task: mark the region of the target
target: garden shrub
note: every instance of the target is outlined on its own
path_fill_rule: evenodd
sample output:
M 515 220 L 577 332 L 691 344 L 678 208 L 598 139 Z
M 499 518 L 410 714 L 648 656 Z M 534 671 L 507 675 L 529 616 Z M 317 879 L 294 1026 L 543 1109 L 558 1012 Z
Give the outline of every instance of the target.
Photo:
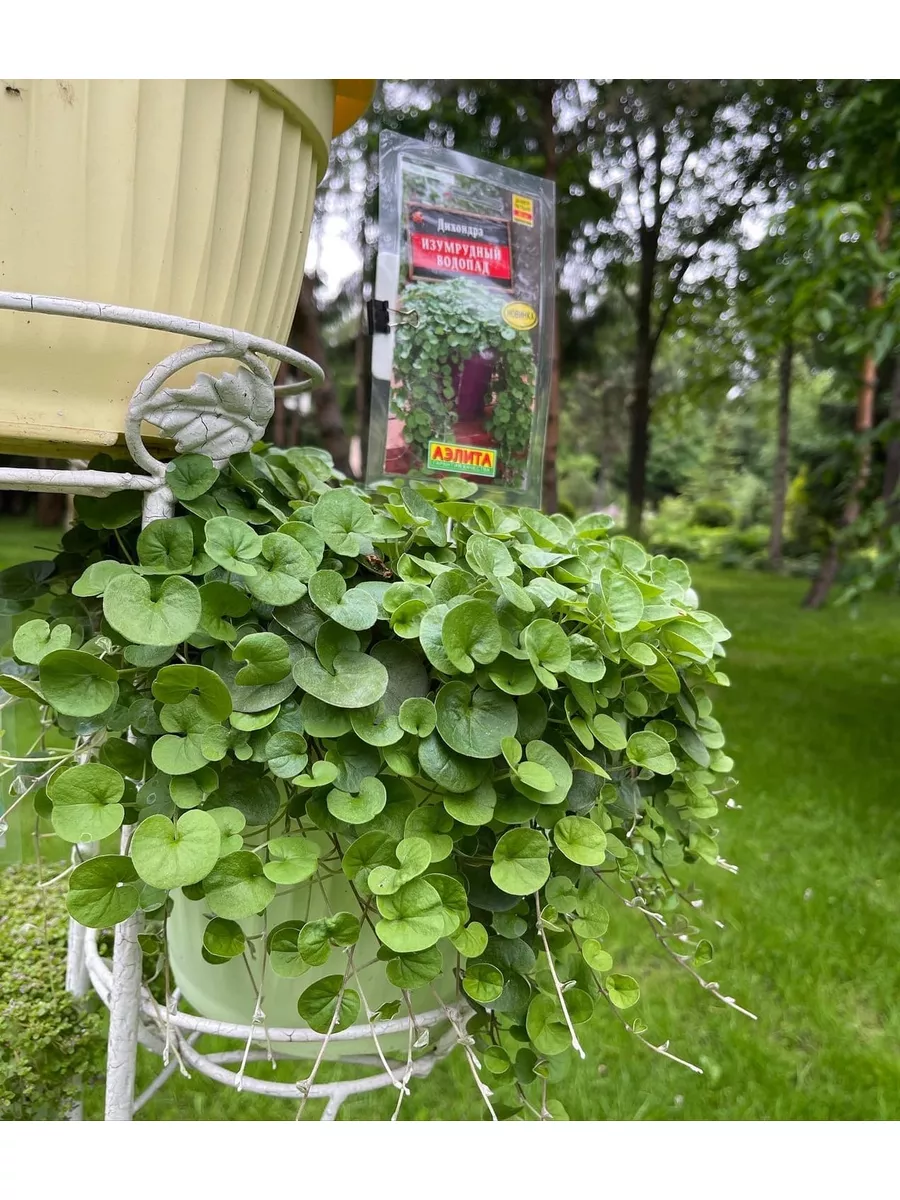
M 694 503 L 692 518 L 693 523 L 699 526 L 709 528 L 720 528 L 729 527 L 735 524 L 735 512 L 731 505 L 723 501 L 711 499 L 706 499 Z
M 78 1001 L 65 990 L 66 948 L 68 924 L 64 886 L 39 890 L 40 872 L 35 865 L 15 865 L 0 872 L 0 1120 L 63 1120 L 81 1095 L 82 1080 L 89 1083 L 102 1073 L 104 1050 L 101 1013 L 90 1010 L 95 1001 Z

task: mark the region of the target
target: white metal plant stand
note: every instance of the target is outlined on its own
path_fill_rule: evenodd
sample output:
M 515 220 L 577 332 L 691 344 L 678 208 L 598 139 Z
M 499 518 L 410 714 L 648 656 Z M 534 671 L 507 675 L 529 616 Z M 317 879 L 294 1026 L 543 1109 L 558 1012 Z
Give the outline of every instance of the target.
M 238 1090 L 291 1099 L 326 1099 L 323 1120 L 333 1120 L 346 1097 L 393 1085 L 402 1098 L 412 1077 L 423 1077 L 460 1042 L 471 1055 L 464 1027 L 468 1006 L 443 1007 L 420 1015 L 358 1025 L 329 1035 L 302 1028 L 266 1028 L 262 1015 L 250 1026 L 218 1022 L 180 1012 L 177 991 L 163 1010 L 142 983 L 142 952 L 139 945 L 140 913 L 115 927 L 112 964 L 98 953 L 96 932 L 70 921 L 66 985 L 73 994 L 83 994 L 92 986 L 109 1011 L 105 1120 L 128 1121 L 179 1067 L 186 1074 L 192 1069 Z M 170 354 L 142 379 L 129 402 L 123 431 L 132 460 L 148 474 L 0 467 L 0 489 L 102 496 L 121 490 L 143 491 L 143 525 L 172 514 L 175 499 L 165 482 L 166 466 L 149 452 L 140 433 L 145 420 L 173 440 L 178 452 L 205 452 L 219 467 L 260 440 L 274 411 L 275 398 L 297 394 L 323 382 L 323 372 L 315 362 L 288 347 L 245 332 L 160 313 L 58 297 L 0 291 L 0 310 L 63 316 L 146 328 L 202 340 Z M 337 1043 L 369 1037 L 375 1041 L 378 1055 L 345 1057 L 344 1061 L 373 1070 L 362 1078 L 323 1083 L 283 1083 L 244 1076 L 246 1063 L 289 1057 L 271 1047 L 287 1043 Z M 379 1048 L 378 1037 L 405 1032 L 424 1046 L 431 1028 L 445 1024 L 450 1028 L 420 1058 L 390 1063 Z M 227 359 L 241 363 L 236 373 L 215 377 L 202 373 L 188 390 L 165 387 L 179 370 L 208 359 Z M 163 1070 L 139 1098 L 134 1097 L 137 1049 L 139 1043 L 163 1056 Z M 243 1049 L 202 1055 L 193 1045 L 201 1034 L 214 1034 L 242 1041 Z M 277 359 L 300 372 L 300 380 L 277 388 L 262 356 Z M 75 850 L 82 857 L 96 850 L 83 845 Z M 123 853 L 132 830 L 122 829 Z M 240 1063 L 238 1072 L 227 1069 L 226 1063 Z

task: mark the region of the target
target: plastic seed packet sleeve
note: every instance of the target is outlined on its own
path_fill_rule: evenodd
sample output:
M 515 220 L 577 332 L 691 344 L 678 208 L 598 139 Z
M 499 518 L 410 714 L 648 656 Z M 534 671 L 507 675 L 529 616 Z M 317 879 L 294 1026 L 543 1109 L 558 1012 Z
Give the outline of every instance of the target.
M 379 236 L 374 301 L 381 314 L 372 337 L 372 397 L 366 483 L 397 476 L 437 480 L 450 474 L 477 484 L 479 491 L 497 501 L 539 507 L 550 386 L 555 297 L 555 186 L 549 181 L 385 131 L 380 138 Z

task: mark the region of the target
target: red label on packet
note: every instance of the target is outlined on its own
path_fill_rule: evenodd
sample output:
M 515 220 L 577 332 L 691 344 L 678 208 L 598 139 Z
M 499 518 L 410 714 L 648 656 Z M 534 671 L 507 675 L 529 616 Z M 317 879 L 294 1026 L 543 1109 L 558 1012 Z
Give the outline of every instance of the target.
M 509 224 L 505 220 L 413 204 L 409 212 L 410 273 L 412 278 L 443 278 L 461 276 L 487 280 L 508 288 L 512 286 L 512 269 Z

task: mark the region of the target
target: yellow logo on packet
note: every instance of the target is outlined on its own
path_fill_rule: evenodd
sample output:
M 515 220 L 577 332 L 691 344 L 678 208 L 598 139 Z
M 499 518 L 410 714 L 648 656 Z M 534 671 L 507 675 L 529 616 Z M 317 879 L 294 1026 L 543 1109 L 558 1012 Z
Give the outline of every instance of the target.
M 533 307 L 523 302 L 511 301 L 504 306 L 501 314 L 504 321 L 513 328 L 519 330 L 530 330 L 537 324 L 537 314 Z
M 517 194 L 513 194 L 512 199 L 512 217 L 514 222 L 525 225 L 529 227 L 533 227 L 534 219 L 534 202 L 532 198 L 523 196 Z
M 496 475 L 497 457 L 495 450 L 452 443 L 440 442 L 431 440 L 428 447 L 427 469 L 492 477 Z

